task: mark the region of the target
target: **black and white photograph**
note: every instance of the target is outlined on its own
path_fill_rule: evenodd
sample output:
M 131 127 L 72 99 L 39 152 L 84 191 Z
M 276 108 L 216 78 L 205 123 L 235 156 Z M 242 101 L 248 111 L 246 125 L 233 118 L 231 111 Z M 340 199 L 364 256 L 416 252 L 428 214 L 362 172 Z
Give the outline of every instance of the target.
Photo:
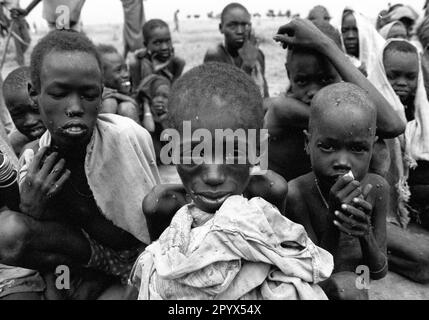
M 7 307 L 11 300 L 168 300 L 164 304 L 144 303 L 162 319 L 243 316 L 247 318 L 275 317 L 289 305 L 281 300 L 374 300 L 429 300 L 429 0 L 289 0 L 0 0 L 0 304 Z

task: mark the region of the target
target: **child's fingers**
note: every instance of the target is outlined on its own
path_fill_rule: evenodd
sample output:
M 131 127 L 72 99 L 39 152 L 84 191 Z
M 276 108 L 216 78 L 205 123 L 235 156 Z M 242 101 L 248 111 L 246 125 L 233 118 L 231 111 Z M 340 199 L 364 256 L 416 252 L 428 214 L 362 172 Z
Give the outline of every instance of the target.
M 361 193 L 360 187 L 360 183 L 356 180 L 352 180 L 336 193 L 336 197 L 343 202 L 347 202 L 347 200 L 351 201 L 353 198 L 359 196 Z
M 373 188 L 374 187 L 370 184 L 367 184 L 364 188 L 362 194 L 363 198 L 366 200 L 367 197 Z
M 57 181 L 57 182 L 53 184 L 47 195 L 49 199 L 59 193 L 62 189 L 65 183 L 70 177 L 71 173 L 70 170 L 67 169 Z
M 57 152 L 54 152 L 48 156 L 45 160 L 40 171 L 40 175 L 43 177 L 47 177 L 56 163 L 57 158 L 58 154 Z
M 353 201 L 354 206 L 356 206 L 362 209 L 366 214 L 370 214 L 372 211 L 372 206 L 370 203 L 363 199 L 359 198 L 354 198 Z
M 279 42 L 281 42 L 283 44 L 283 48 L 287 48 L 288 45 L 293 45 L 294 41 L 294 38 L 286 35 L 285 35 L 278 34 L 273 37 L 274 41 Z
M 347 175 L 340 177 L 335 183 L 331 189 L 331 193 L 335 193 L 341 190 L 351 182 L 355 180 L 351 177 Z
M 40 167 L 40 163 L 45 154 L 48 149 L 48 147 L 43 147 L 42 149 L 41 147 L 35 155 L 29 166 L 28 172 L 33 172 L 33 173 L 38 171 Z
M 349 235 L 350 236 L 360 237 L 364 235 L 364 232 L 360 231 L 356 231 L 349 228 L 348 228 L 342 224 L 338 221 L 337 222 L 335 219 L 334 224 L 338 229 L 344 233 Z
M 60 159 L 49 174 L 47 178 L 47 182 L 49 185 L 49 183 L 57 181 L 58 176 L 60 175 L 63 170 L 65 165 L 65 161 L 64 159 Z
M 367 222 L 367 218 L 368 218 L 366 214 L 360 210 L 350 205 L 343 204 L 341 207 L 341 208 L 344 213 L 347 213 L 355 219 L 361 222 Z

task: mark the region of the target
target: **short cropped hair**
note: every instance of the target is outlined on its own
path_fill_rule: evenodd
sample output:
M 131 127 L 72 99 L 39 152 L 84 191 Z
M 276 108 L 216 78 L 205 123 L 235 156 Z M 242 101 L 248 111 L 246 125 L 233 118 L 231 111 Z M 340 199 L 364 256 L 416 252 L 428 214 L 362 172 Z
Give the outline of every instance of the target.
M 406 41 L 397 40 L 393 40 L 385 47 L 383 58 L 385 58 L 386 54 L 389 52 L 396 52 L 409 53 L 413 53 L 417 54 L 417 52 L 418 52 L 416 47 L 410 43 Z
M 177 130 L 181 130 L 183 122 L 198 118 L 198 114 L 213 114 L 214 111 L 210 109 L 213 98 L 217 97 L 227 103 L 227 108 L 228 114 L 233 114 L 236 118 L 237 128 L 248 129 L 258 129 L 262 128 L 263 122 L 263 101 L 259 89 L 254 82 L 248 75 L 238 68 L 224 63 L 212 62 L 193 68 L 176 81 L 173 85 L 168 103 L 169 117 L 169 124 Z M 215 118 L 219 114 L 214 114 Z M 215 110 L 220 114 L 219 110 Z
M 364 110 L 366 114 L 370 114 L 374 124 L 374 129 L 373 133 L 375 134 L 376 108 L 373 102 L 366 91 L 354 84 L 345 82 L 338 83 L 332 84 L 321 89 L 314 97 L 311 102 L 309 126 L 310 134 L 314 129 L 315 125 L 321 116 L 336 107 L 336 112 L 342 111 L 343 112 L 348 112 L 349 108 Z
M 32 52 L 30 65 L 31 73 L 31 80 L 32 84 L 37 91 L 40 91 L 41 86 L 40 79 L 41 70 L 44 57 L 53 51 L 64 52 L 84 52 L 94 56 L 101 71 L 103 70 L 102 66 L 102 62 L 95 46 L 93 43 L 85 34 L 71 30 L 54 30 L 50 32 L 37 43 Z
M 97 50 L 100 55 L 114 53 L 119 53 L 117 49 L 112 45 L 104 44 L 98 44 L 96 47 Z
M 228 12 L 229 11 L 236 8 L 242 9 L 244 11 L 248 14 L 250 15 L 250 14 L 246 7 L 239 3 L 231 3 L 224 7 L 224 8 L 221 13 L 221 23 L 223 23 L 225 16 Z
M 9 73 L 5 80 L 4 79 L 3 88 L 3 92 L 6 94 L 12 93 L 16 92 L 20 90 L 27 90 L 28 88 L 28 82 L 29 84 L 31 80 L 30 77 L 30 68 L 26 66 L 24 66 L 16 69 Z
M 165 28 L 169 29 L 169 28 L 168 24 L 164 21 L 160 19 L 152 19 L 143 24 L 143 34 L 144 42 L 146 43 L 150 40 L 151 34 L 154 29 L 159 28 L 165 27 Z

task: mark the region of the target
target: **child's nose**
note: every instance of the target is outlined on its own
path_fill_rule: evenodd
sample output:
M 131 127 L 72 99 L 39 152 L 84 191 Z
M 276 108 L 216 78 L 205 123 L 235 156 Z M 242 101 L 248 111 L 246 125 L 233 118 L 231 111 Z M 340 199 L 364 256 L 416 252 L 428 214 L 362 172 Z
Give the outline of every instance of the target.
M 225 180 L 225 176 L 222 169 L 222 165 L 214 164 L 210 164 L 205 166 L 205 171 L 203 175 L 203 179 L 206 184 L 213 186 L 221 185 Z
M 349 156 L 347 152 L 343 151 L 342 151 L 340 152 L 339 152 L 335 162 L 334 165 L 334 169 L 337 170 L 351 170 L 351 165 Z
M 69 103 L 66 110 L 66 115 L 70 117 L 77 116 L 81 116 L 84 112 L 83 108 L 82 107 L 81 98 L 77 94 L 70 97 Z

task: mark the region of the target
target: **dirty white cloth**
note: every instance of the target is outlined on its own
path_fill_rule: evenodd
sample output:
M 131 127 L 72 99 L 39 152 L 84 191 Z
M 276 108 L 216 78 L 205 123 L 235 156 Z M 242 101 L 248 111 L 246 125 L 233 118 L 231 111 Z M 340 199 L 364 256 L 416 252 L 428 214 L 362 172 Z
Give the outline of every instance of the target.
M 395 139 L 389 141 L 393 164 L 398 175 L 396 187 L 399 195 L 399 199 L 407 202 L 409 198 L 409 192 L 407 182 L 409 168 L 413 168 L 417 165 L 416 161 L 420 160 L 429 161 L 429 104 L 426 93 L 421 66 L 420 56 L 418 53 L 419 61 L 419 70 L 417 90 L 414 103 L 415 107 L 415 119 L 407 123 L 405 113 L 404 107 L 388 81 L 384 67 L 383 60 L 384 52 L 387 45 L 394 41 L 405 41 L 411 44 L 411 42 L 401 39 L 389 39 L 380 51 L 378 52 L 377 63 L 374 69 L 370 71 L 368 78 L 386 99 L 404 122 L 406 126 L 405 134 Z M 407 210 L 400 205 L 398 214 L 402 220 L 402 225 L 406 225 L 408 222 Z
M 328 299 L 317 283 L 328 278 L 333 270 L 333 258 L 331 254 L 313 244 L 302 226 L 294 223 L 281 215 L 279 210 L 261 198 L 253 198 L 249 200 L 241 196 L 233 196 L 228 198 L 214 215 L 206 214 L 191 203 L 181 208 L 173 218 L 171 223 L 158 240 L 152 243 L 138 259 L 131 274 L 131 283 L 139 289 L 139 299 L 226 299 L 230 300 L 241 299 Z
M 372 70 L 377 60 L 377 54 L 381 49 L 384 45 L 385 41 L 381 35 L 377 31 L 373 23 L 366 17 L 352 8 L 348 6 L 343 10 L 343 14 L 339 17 L 341 18 L 335 22 L 336 25 L 341 32 L 342 28 L 342 20 L 344 11 L 348 10 L 352 11 L 355 18 L 359 36 L 359 61 L 364 64 L 367 71 Z
M 92 137 L 87 147 L 87 152 L 85 162 L 85 170 L 89 185 L 99 208 L 102 214 L 117 226 L 130 233 L 144 243 L 148 244 L 150 240 L 145 218 L 141 207 L 143 199 L 155 185 L 160 184 L 160 176 L 156 165 L 154 148 L 150 134 L 142 127 L 129 118 L 111 114 L 99 114 Z M 19 177 L 19 183 L 21 184 L 27 172 L 29 164 L 34 156 L 33 150 L 27 149 L 20 158 L 21 167 Z M 39 140 L 39 148 L 51 145 L 51 134 L 47 131 Z

